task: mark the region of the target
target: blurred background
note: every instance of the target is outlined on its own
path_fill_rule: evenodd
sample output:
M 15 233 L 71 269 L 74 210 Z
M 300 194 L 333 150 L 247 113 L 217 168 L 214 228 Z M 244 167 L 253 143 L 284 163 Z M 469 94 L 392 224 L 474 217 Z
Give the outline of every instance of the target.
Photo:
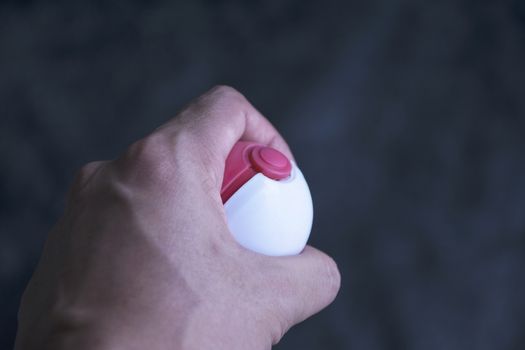
M 310 243 L 331 254 L 339 264 L 343 278 L 341 292 L 332 306 L 289 332 L 275 349 L 480 349 L 525 349 L 525 1 L 433 1 L 388 0 L 336 2 L 326 1 L 84 1 L 0 1 L 0 348 L 12 349 L 19 298 L 33 270 L 48 231 L 63 210 L 63 197 L 76 169 L 88 161 L 114 158 L 131 143 L 174 115 L 189 100 L 217 83 L 235 86 L 278 127 L 288 141 L 310 185 L 314 197 L 315 221 Z

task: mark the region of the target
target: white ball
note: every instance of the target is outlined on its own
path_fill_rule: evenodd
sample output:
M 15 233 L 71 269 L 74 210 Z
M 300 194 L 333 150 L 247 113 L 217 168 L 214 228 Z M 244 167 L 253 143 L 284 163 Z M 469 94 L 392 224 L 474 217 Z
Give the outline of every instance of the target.
M 296 164 L 292 162 L 292 171 L 288 178 L 281 180 L 273 180 L 259 173 L 254 176 L 243 185 L 228 199 L 224 205 L 230 230 L 237 241 L 246 248 L 259 253 L 272 256 L 298 255 L 304 248 L 311 232 L 313 217 L 313 208 L 311 194 L 303 175 Z

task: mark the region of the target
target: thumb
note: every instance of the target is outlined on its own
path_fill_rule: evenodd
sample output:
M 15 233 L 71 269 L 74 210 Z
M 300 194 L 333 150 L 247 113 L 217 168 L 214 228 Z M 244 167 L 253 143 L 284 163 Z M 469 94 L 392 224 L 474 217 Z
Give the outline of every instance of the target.
M 337 265 L 331 257 L 317 249 L 307 245 L 303 252 L 299 255 L 280 258 L 286 266 L 290 288 L 295 293 L 287 293 L 282 297 L 288 300 L 282 300 L 289 314 L 288 322 L 289 322 L 288 328 L 304 320 L 320 311 L 330 304 L 336 297 L 340 288 L 341 278 Z

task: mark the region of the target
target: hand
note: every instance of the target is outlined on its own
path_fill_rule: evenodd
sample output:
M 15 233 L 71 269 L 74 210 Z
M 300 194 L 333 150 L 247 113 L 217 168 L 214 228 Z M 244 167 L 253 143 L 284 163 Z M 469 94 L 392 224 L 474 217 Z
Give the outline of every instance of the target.
M 16 349 L 267 349 L 279 341 L 289 328 L 327 306 L 336 297 L 340 282 L 338 268 L 330 257 L 309 246 L 300 255 L 291 257 L 269 257 L 246 250 L 236 243 L 228 229 L 220 194 L 225 159 L 235 142 L 241 138 L 269 145 L 292 157 L 285 142 L 265 118 L 251 106 L 243 96 L 230 87 L 217 87 L 195 100 L 175 118 L 131 146 L 117 160 L 89 163 L 81 169 L 70 191 L 64 215 L 50 233 L 38 266 L 24 294 L 20 310 Z

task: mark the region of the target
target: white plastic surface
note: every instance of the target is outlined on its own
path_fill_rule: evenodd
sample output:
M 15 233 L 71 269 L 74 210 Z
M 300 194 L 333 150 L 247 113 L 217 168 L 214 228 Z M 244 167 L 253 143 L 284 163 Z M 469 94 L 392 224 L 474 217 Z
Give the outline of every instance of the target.
M 233 194 L 224 205 L 230 230 L 238 242 L 246 248 L 265 255 L 276 256 L 295 255 L 300 253 L 304 248 L 310 234 L 313 218 L 312 198 L 307 184 L 299 168 L 292 161 L 292 171 L 289 178 L 277 181 L 270 179 L 259 173 L 252 178 Z

